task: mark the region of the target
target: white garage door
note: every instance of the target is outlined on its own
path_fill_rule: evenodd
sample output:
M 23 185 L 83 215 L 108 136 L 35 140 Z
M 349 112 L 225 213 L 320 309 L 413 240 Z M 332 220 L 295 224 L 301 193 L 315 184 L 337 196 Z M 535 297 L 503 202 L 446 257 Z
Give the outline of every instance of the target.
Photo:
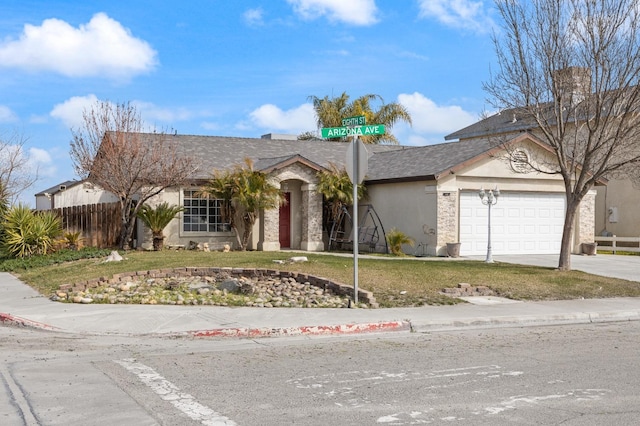
M 565 194 L 502 192 L 496 205 L 491 208 L 491 230 L 492 254 L 558 254 L 560 250 L 565 208 Z M 487 250 L 487 223 L 488 207 L 482 204 L 477 192 L 461 192 L 460 197 L 460 229 L 461 255 L 485 255 Z

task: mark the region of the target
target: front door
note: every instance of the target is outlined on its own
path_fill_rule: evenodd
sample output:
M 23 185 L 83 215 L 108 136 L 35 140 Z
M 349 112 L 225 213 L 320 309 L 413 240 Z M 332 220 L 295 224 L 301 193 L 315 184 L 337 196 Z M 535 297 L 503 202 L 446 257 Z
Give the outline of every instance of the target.
M 282 205 L 279 210 L 279 242 L 281 248 L 291 248 L 291 234 L 290 232 L 291 228 L 290 217 L 291 219 L 290 196 L 290 192 L 284 193 L 285 199 L 285 204 Z

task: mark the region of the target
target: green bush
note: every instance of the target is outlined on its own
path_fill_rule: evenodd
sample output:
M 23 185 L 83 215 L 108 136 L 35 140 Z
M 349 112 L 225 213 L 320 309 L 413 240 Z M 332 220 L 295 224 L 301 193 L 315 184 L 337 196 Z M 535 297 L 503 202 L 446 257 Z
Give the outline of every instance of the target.
M 104 249 L 88 247 L 79 250 L 65 249 L 59 251 L 52 254 L 42 255 L 35 255 L 30 257 L 20 258 L 16 258 L 0 260 L 0 271 L 5 272 L 12 272 L 34 268 L 58 264 L 83 259 L 103 258 L 109 255 L 112 249 Z
M 5 216 L 3 225 L 4 231 L 4 237 L 1 245 L 3 253 L 8 257 L 17 258 L 24 258 L 39 254 L 46 254 L 52 251 L 56 240 L 62 234 L 61 222 L 60 218 L 54 213 L 49 211 L 39 213 L 35 213 L 27 206 L 20 204 L 10 208 Z
M 402 244 L 407 244 L 413 247 L 415 243 L 413 239 L 395 228 L 392 228 L 386 235 L 387 242 L 389 246 L 391 253 L 395 255 L 400 256 L 404 255 L 402 248 Z

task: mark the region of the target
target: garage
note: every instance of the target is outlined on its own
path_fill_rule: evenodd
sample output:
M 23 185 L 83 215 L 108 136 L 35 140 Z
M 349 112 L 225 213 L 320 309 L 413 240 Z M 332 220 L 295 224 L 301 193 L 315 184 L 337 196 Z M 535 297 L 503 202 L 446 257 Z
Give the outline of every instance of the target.
M 492 254 L 559 254 L 564 221 L 565 197 L 564 193 L 547 193 L 501 192 L 498 202 L 491 209 L 491 226 Z M 460 192 L 460 212 L 459 225 L 461 246 L 460 255 L 485 255 L 487 251 L 487 235 L 488 207 L 482 204 L 477 192 Z

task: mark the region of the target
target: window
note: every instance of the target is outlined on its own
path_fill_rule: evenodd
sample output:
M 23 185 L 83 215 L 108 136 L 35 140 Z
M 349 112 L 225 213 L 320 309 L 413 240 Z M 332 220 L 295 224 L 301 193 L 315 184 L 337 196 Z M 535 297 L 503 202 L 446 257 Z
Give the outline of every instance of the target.
M 188 232 L 229 232 L 231 229 L 229 223 L 223 222 L 221 210 L 222 200 L 199 196 L 196 190 L 184 190 L 183 207 L 184 205 L 183 218 L 183 231 Z

